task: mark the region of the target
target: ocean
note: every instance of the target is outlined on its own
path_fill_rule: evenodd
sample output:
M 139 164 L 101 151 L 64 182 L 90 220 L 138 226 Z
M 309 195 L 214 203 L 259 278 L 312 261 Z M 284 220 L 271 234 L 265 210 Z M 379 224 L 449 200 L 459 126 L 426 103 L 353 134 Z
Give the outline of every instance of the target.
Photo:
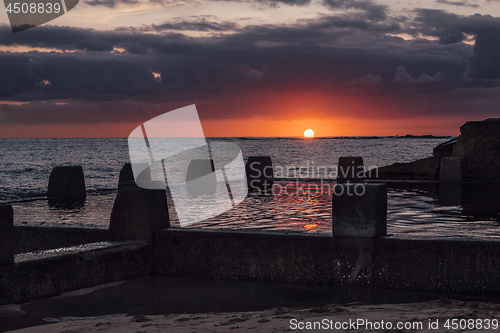
M 74 226 L 94 228 L 107 228 L 111 210 L 117 190 L 120 169 L 129 160 L 127 142 L 125 138 L 107 139 L 0 139 L 0 202 L 14 205 L 15 225 L 59 226 Z M 275 170 L 290 170 L 277 176 L 325 178 L 323 184 L 335 185 L 329 177 L 336 168 L 339 156 L 362 156 L 366 168 L 379 167 L 398 162 L 406 162 L 430 156 L 433 148 L 449 138 L 382 138 L 319 138 L 306 140 L 301 138 L 209 138 L 208 142 L 227 142 L 237 144 L 241 149 L 244 160 L 253 155 L 267 155 L 272 157 Z M 443 195 L 449 192 L 435 184 L 404 187 L 389 184 L 388 197 L 388 232 L 399 237 L 421 237 L 496 238 L 500 220 L 498 213 L 472 214 L 460 205 L 460 200 L 444 200 Z M 315 190 L 321 183 L 301 179 L 297 182 L 283 180 L 275 183 L 282 188 L 288 185 L 291 194 L 278 194 L 268 197 L 248 197 L 239 205 L 223 214 L 191 226 L 195 228 L 261 229 L 283 232 L 331 233 L 331 193 Z M 60 165 L 82 165 L 84 172 L 88 197 L 83 207 L 65 208 L 49 207 L 46 195 L 49 176 L 52 168 Z M 309 170 L 323 170 L 318 174 L 304 174 L 305 167 Z M 176 226 L 175 216 L 170 221 Z M 450 193 L 457 194 L 455 188 Z

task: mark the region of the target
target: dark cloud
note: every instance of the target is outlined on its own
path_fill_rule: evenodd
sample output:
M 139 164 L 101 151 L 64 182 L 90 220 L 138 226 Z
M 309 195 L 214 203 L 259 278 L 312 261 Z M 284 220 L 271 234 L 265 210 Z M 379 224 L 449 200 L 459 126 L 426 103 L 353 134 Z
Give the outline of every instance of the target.
M 174 5 L 182 3 L 182 1 L 174 0 L 118 0 L 85 0 L 85 4 L 92 6 L 102 6 L 110 8 L 114 8 L 120 5 L 131 6 L 137 6 L 144 3 L 149 3 L 163 5 Z
M 27 117 L 43 122 L 54 118 L 81 121 L 117 121 L 116 115 L 123 113 L 122 120 L 132 119 L 126 114 L 132 110 L 146 114 L 193 103 L 204 105 L 211 111 L 210 117 L 240 117 L 251 114 L 269 115 L 268 111 L 258 107 L 249 110 L 250 101 L 264 100 L 262 96 L 311 92 L 363 101 L 370 105 L 380 105 L 381 112 L 407 114 L 412 112 L 450 114 L 478 109 L 474 98 L 486 95 L 492 101 L 497 101 L 490 92 L 497 91 L 499 39 L 496 27 L 499 19 L 487 16 L 459 16 L 440 11 L 419 10 L 414 21 L 391 18 L 379 21 L 367 20 L 364 12 L 338 16 L 325 16 L 312 20 L 304 20 L 292 25 L 235 26 L 207 18 L 171 22 L 134 29 L 126 28 L 109 31 L 50 26 L 42 26 L 14 35 L 8 27 L 0 27 L 0 45 L 54 48 L 62 52 L 0 53 L 0 100 L 32 102 L 22 106 L 0 106 L 0 111 L 14 121 Z M 464 43 L 443 41 L 445 32 L 478 35 L 475 48 Z M 186 30 L 232 32 L 216 36 L 191 38 L 176 32 Z M 440 41 L 421 39 L 407 40 L 387 34 L 405 33 L 436 35 Z M 49 103 L 63 100 L 70 104 L 54 107 L 57 112 L 50 113 Z M 491 113 L 494 102 L 481 112 Z M 356 117 L 354 113 L 345 108 L 346 115 Z M 42 110 L 40 114 L 30 116 L 35 109 Z M 470 92 L 456 95 L 458 90 Z M 222 103 L 228 107 L 214 107 Z
M 374 4 L 372 1 L 354 0 L 324 0 L 323 3 L 328 7 L 332 9 L 357 9 L 365 12 L 367 19 L 374 21 L 384 21 L 387 17 L 386 10 L 387 12 L 387 6 Z
M 102 6 L 110 8 L 114 8 L 118 5 L 120 4 L 131 5 L 135 5 L 139 4 L 139 0 L 88 0 L 84 2 L 87 3 L 85 4 L 92 6 Z
M 444 44 L 451 44 L 460 42 L 466 40 L 466 34 L 475 36 L 474 54 L 470 59 L 465 75 L 469 79 L 496 79 L 500 78 L 500 18 L 493 17 L 489 15 L 482 15 L 478 14 L 469 16 L 461 16 L 445 12 L 440 10 L 419 9 L 415 21 L 415 25 L 412 31 L 423 35 L 438 37 L 440 42 Z
M 238 30 L 241 27 L 237 23 L 226 21 L 219 22 L 215 21 L 210 21 L 203 17 L 188 21 L 177 18 L 171 22 L 166 22 L 158 25 L 154 24 L 140 27 L 121 27 L 116 29 L 116 31 L 141 32 L 153 32 L 176 31 L 189 31 L 212 32 L 225 32 Z
M 213 1 L 236 2 L 245 2 L 263 5 L 272 7 L 276 7 L 280 5 L 281 4 L 293 6 L 304 6 L 308 5 L 311 1 L 312 0 L 210 0 Z
M 481 6 L 477 4 L 471 4 L 466 1 L 461 2 L 459 1 L 438 0 L 437 0 L 436 3 L 449 5 L 463 7 L 479 8 Z

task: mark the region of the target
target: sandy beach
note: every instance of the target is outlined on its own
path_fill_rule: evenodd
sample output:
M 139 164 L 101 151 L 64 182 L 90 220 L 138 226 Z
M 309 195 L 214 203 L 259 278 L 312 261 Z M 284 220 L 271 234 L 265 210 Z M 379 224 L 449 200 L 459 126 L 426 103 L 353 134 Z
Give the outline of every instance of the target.
M 466 302 L 448 299 L 440 299 L 435 301 L 416 303 L 381 305 L 365 305 L 360 302 L 342 305 L 334 304 L 319 307 L 275 308 L 263 311 L 161 315 L 149 316 L 106 317 L 94 318 L 59 318 L 62 322 L 19 330 L 14 332 L 38 333 L 81 332 L 236 332 L 287 332 L 291 331 L 302 332 L 449 332 L 462 331 L 473 332 L 498 331 L 498 320 L 500 313 L 500 303 Z M 450 325 L 456 323 L 458 329 L 446 326 L 447 320 Z

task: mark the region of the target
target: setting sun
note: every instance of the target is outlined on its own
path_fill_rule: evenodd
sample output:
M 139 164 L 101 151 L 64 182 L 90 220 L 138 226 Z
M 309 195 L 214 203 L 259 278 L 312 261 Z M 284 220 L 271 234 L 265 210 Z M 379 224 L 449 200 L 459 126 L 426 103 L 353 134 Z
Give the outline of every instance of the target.
M 305 130 L 304 135 L 304 137 L 309 138 L 313 138 L 314 136 L 314 131 L 310 129 L 306 129 L 308 130 Z

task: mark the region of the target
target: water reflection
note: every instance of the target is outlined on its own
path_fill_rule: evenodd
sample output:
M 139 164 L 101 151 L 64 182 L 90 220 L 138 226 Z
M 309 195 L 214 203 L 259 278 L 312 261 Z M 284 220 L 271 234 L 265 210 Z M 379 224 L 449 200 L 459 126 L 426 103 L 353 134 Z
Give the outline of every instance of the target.
M 426 182 L 428 183 L 388 183 L 388 233 L 398 237 L 425 238 L 436 238 L 499 239 L 500 217 L 500 184 L 445 184 Z M 250 196 L 235 209 L 193 226 L 203 228 L 256 229 L 275 230 L 291 232 L 331 234 L 331 199 L 335 182 L 276 182 L 273 196 Z
M 429 183 L 388 183 L 388 233 L 401 238 L 451 238 L 474 239 L 500 239 L 500 184 L 444 184 L 427 182 Z M 197 228 L 226 229 L 253 229 L 288 232 L 331 234 L 331 192 L 336 183 L 303 182 L 279 181 L 274 186 L 281 186 L 281 193 L 277 187 L 271 196 L 249 196 L 232 210 L 191 226 Z M 44 200 L 13 204 L 15 225 L 70 226 L 97 228 L 107 228 L 109 224 L 109 217 L 116 193 L 97 196 L 88 196 L 85 206 L 72 210 L 50 209 Z M 169 200 L 171 226 L 178 226 L 173 202 Z

